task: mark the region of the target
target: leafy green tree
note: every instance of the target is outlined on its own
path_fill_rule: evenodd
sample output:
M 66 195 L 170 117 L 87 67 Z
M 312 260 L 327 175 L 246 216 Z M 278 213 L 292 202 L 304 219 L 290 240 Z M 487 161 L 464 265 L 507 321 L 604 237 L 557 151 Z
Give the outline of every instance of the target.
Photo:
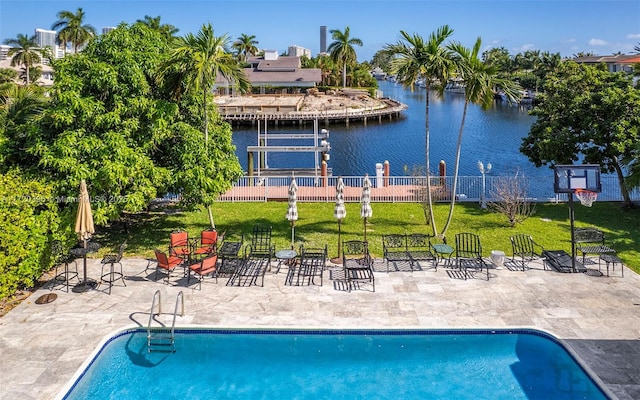
M 494 48 L 487 50 L 482 53 L 482 60 L 487 64 L 495 66 L 500 72 L 510 74 L 513 69 L 513 61 L 508 50 L 502 46 L 498 48 Z
M 237 91 L 244 93 L 251 86 L 240 65 L 227 50 L 230 41 L 227 35 L 215 36 L 212 24 L 204 24 L 196 35 L 190 33 L 175 40 L 169 53 L 169 57 L 161 67 L 160 73 L 166 83 L 172 90 L 175 97 L 179 98 L 183 92 L 193 90 L 202 94 L 202 109 L 205 150 L 208 146 L 209 138 L 209 108 L 213 105 L 209 101 L 209 95 L 216 82 L 218 75 L 233 83 Z M 211 226 L 216 227 L 210 207 L 208 209 Z
M 30 37 L 19 33 L 15 39 L 8 39 L 3 42 L 5 44 L 13 47 L 8 50 L 8 55 L 11 59 L 11 66 L 15 66 L 22 65 L 25 71 L 25 84 L 29 84 L 31 82 L 29 74 L 30 68 L 41 61 L 42 54 L 42 50 L 38 48 L 36 41 L 36 36 L 34 35 Z
M 386 74 L 390 73 L 390 66 L 393 59 L 393 55 L 392 55 L 387 52 L 383 50 L 378 50 L 374 55 L 370 63 L 373 68 L 380 67 Z
M 446 25 L 444 25 L 431 33 L 426 41 L 419 35 L 415 34 L 411 35 L 401 30 L 402 38 L 394 44 L 385 45 L 385 51 L 395 57 L 391 63 L 391 73 L 397 76 L 398 81 L 402 83 L 404 87 L 413 89 L 418 78 L 425 78 L 426 88 L 425 123 L 425 143 L 426 193 L 428 208 L 428 214 L 434 235 L 439 235 L 434 217 L 430 174 L 430 145 L 429 122 L 429 93 L 433 87 L 441 96 L 444 90 L 444 85 L 432 85 L 432 79 L 443 83 L 448 81 L 454 69 L 454 54 L 443 44 L 453 34 L 453 30 Z
M 96 36 L 96 30 L 92 25 L 84 23 L 85 17 L 85 13 L 82 8 L 78 8 L 76 12 L 68 11 L 61 11 L 57 14 L 58 20 L 52 25 L 52 29 L 56 30 L 60 29 L 58 33 L 58 38 L 60 42 L 65 44 L 69 42 L 74 46 L 74 53 L 77 53 L 80 46 L 87 43 L 91 38 Z
M 512 81 L 498 77 L 498 67 L 482 61 L 479 57 L 482 41 L 478 37 L 472 49 L 468 49 L 458 42 L 451 43 L 448 47 L 455 55 L 455 61 L 457 69 L 457 76 L 463 80 L 465 85 L 464 94 L 465 101 L 457 140 L 453 180 L 451 191 L 453 194 L 457 193 L 457 184 L 464 127 L 469 103 L 479 104 L 485 110 L 490 108 L 494 103 L 494 93 L 498 90 L 505 94 L 510 104 L 518 103 L 521 87 Z M 441 233 L 445 234 L 452 220 L 456 196 L 452 195 L 447 219 Z
M 180 30 L 174 26 L 170 24 L 161 24 L 161 16 L 152 17 L 146 14 L 142 20 L 139 19 L 135 22 L 140 23 L 145 25 L 151 29 L 157 31 L 162 35 L 168 40 L 174 37 Z
M 562 164 L 571 164 L 577 161 L 601 165 L 602 172 L 617 174 L 625 206 L 631 206 L 631 202 L 624 177 L 623 166 L 623 159 L 628 159 L 637 153 L 636 143 L 640 142 L 640 91 L 633 87 L 630 75 L 625 73 L 610 73 L 601 67 L 594 67 L 569 61 L 562 63 L 558 69 L 549 75 L 538 104 L 532 109 L 531 114 L 538 117 L 527 137 L 523 139 L 520 151 L 530 159 L 536 166 Z
M 259 43 L 254 35 L 241 34 L 237 39 L 237 40 L 233 42 L 232 47 L 236 52 L 238 57 L 238 60 L 242 63 L 246 62 L 248 58 L 257 54 L 259 50 L 257 46 Z
M 14 82 L 17 77 L 18 77 L 18 73 L 16 70 L 8 68 L 0 68 L 0 85 L 8 83 Z
M 342 66 L 342 86 L 346 88 L 347 70 L 347 66 L 357 62 L 357 55 L 353 46 L 362 46 L 363 42 L 359 39 L 350 37 L 350 28 L 347 26 L 343 32 L 336 29 L 330 31 L 333 41 L 329 46 L 327 50 L 335 63 Z

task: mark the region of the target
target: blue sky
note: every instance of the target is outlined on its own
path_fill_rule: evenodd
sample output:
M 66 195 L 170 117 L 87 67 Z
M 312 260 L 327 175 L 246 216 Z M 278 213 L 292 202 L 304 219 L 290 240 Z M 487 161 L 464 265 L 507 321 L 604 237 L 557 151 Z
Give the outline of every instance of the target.
M 127 1 L 103 0 L 68 1 L 0 0 L 0 39 L 15 38 L 19 33 L 32 35 L 35 28 L 50 29 L 60 10 L 74 11 L 81 6 L 86 14 L 86 22 L 92 25 L 100 32 L 103 27 L 116 25 L 121 22 L 132 23 L 146 15 L 161 16 L 161 22 L 171 24 L 179 28 L 178 35 L 197 31 L 203 23 L 211 22 L 216 35 L 228 34 L 233 40 L 243 33 L 256 36 L 260 48 L 285 52 L 290 44 L 310 48 L 314 57 L 319 51 L 319 26 L 326 25 L 328 30 L 350 28 L 352 37 L 362 39 L 364 46 L 355 48 L 360 61 L 368 60 L 386 44 L 398 41 L 400 29 L 426 37 L 443 24 L 447 24 L 455 31 L 452 39 L 471 47 L 478 36 L 482 38 L 483 48 L 504 47 L 513 55 L 530 49 L 560 53 L 564 58 L 580 52 L 592 52 L 599 55 L 606 55 L 618 52 L 633 53 L 633 48 L 640 43 L 640 0 L 584 0 L 578 1 L 556 0 L 524 0 L 426 1 L 338 0 L 258 1 L 238 0 L 232 1 L 156 0 L 152 1 L 132 0 Z M 327 43 L 332 41 L 329 33 Z

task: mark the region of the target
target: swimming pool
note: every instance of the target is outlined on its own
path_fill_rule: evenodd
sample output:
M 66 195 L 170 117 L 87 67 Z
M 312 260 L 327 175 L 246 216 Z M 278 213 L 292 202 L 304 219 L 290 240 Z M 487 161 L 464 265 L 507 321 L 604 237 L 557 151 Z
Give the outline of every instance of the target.
M 130 399 L 153 398 L 172 399 L 326 399 L 330 398 L 367 399 L 395 398 L 404 400 L 429 398 L 466 399 L 504 398 L 519 399 L 607 399 L 606 395 L 564 347 L 551 335 L 536 330 L 318 330 L 196 329 L 176 330 L 176 353 L 147 353 L 146 330 L 125 330 L 107 340 L 61 398 L 68 399 Z

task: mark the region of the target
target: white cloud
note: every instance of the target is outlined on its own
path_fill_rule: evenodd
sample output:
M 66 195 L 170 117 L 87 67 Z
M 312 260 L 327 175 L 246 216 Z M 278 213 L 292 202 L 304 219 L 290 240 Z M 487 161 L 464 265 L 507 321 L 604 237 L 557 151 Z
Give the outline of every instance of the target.
M 523 52 L 534 49 L 535 45 L 533 44 L 524 44 L 518 48 L 518 53 Z
M 588 43 L 589 45 L 594 46 L 605 46 L 609 44 L 605 41 L 600 39 L 590 39 Z
M 640 39 L 640 33 L 636 33 L 638 34 L 629 34 L 625 37 L 628 39 Z

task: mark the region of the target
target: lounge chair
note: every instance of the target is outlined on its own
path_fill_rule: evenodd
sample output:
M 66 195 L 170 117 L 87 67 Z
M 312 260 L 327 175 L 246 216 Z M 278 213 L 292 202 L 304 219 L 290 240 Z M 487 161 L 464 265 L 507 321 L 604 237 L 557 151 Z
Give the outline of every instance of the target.
M 519 234 L 509 237 L 512 244 L 512 256 L 511 261 L 516 266 L 521 266 L 523 271 L 528 267 L 528 263 L 534 260 L 542 258 L 542 252 L 544 252 L 544 247 L 536 243 L 530 235 L 524 234 Z
M 157 263 L 155 278 L 156 281 L 158 277 L 158 273 L 161 269 L 165 271 L 167 275 L 166 279 L 166 283 L 169 283 L 170 278 L 171 274 L 176 267 L 182 265 L 184 262 L 184 260 L 178 256 L 172 255 L 166 256 L 168 255 L 160 250 L 156 249 L 155 252 Z
M 375 291 L 375 279 L 373 271 L 373 262 L 368 250 L 368 243 L 365 241 L 347 241 L 343 242 L 343 267 L 345 278 L 349 291 L 351 291 L 355 284 L 362 282 L 370 282 L 372 286 L 372 291 Z
M 315 279 L 319 277 L 319 285 L 322 286 L 323 274 L 326 267 L 326 260 L 328 252 L 327 245 L 322 248 L 305 248 L 301 245 L 299 260 L 291 264 L 285 282 L 291 285 L 312 285 L 310 284 L 317 285 Z
M 485 262 L 482 256 L 482 248 L 479 236 L 472 233 L 460 233 L 455 235 L 456 246 L 455 251 L 456 265 L 464 274 L 465 280 L 467 277 L 467 271 L 470 267 L 480 272 L 484 267 L 487 272 L 487 280 L 489 280 L 489 273 L 488 266 Z
M 275 256 L 275 247 L 272 242 L 272 227 L 268 225 L 258 224 L 254 226 L 250 243 L 245 251 L 250 258 L 267 258 L 270 262 Z

